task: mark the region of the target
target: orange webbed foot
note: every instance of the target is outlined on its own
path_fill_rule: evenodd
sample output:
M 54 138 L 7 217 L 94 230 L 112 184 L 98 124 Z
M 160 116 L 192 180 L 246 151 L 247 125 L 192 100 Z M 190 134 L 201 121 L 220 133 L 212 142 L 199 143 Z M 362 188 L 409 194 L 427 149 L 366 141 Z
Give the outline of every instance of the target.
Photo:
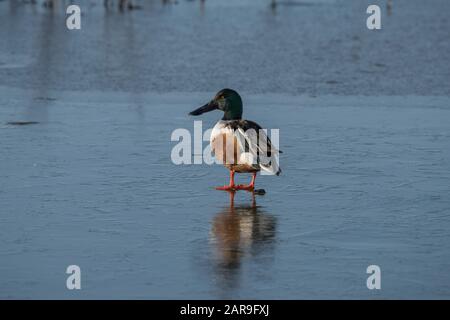
M 236 190 L 236 186 L 232 185 L 233 186 L 227 185 L 226 186 L 222 186 L 214 188 L 217 190 L 228 191 L 234 191 Z
M 250 184 L 251 185 L 239 185 L 235 186 L 236 190 L 240 190 L 253 191 L 254 189 L 254 185 Z

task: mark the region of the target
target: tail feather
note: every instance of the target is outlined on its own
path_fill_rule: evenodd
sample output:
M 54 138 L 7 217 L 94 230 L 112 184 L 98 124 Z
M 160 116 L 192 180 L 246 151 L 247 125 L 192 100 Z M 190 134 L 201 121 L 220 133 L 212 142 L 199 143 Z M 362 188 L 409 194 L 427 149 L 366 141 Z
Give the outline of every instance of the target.
M 280 167 L 279 166 L 278 156 L 272 156 L 269 163 L 265 164 L 260 164 L 261 169 L 263 170 L 262 173 L 263 175 L 266 172 L 271 175 L 275 175 L 279 176 L 280 175 L 282 171 Z

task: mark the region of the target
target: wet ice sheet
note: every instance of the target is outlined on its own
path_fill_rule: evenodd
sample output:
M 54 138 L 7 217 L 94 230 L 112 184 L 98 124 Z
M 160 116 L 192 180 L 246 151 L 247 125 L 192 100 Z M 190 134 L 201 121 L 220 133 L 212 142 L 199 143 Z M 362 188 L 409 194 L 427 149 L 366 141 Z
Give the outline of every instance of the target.
M 184 94 L 131 94 L 124 92 L 33 91 L 1 87 L 0 92 L 0 182 L 0 298 L 440 298 L 448 298 L 450 293 L 450 204 L 449 97 L 366 97 L 252 95 L 244 92 L 245 116 L 268 128 L 280 128 L 282 177 L 258 177 L 256 184 L 268 193 L 256 198 L 256 208 L 249 193 L 239 192 L 231 209 L 229 194 L 213 190 L 213 186 L 225 184 L 228 175 L 224 167 L 203 165 L 175 166 L 170 162 L 170 135 L 174 128 L 193 128 L 193 120 L 187 113 L 210 98 L 210 93 Z M 65 289 L 65 268 L 71 264 L 80 265 L 82 272 L 82 291 L 74 292 Z M 374 293 L 366 288 L 366 266 L 377 263 L 382 269 L 382 290 Z M 218 112 L 203 116 L 205 129 L 220 117 Z M 7 125 L 7 121 L 35 121 L 39 124 L 21 126 Z M 239 182 L 250 178 L 239 176 Z
M 365 28 L 366 9 L 370 1 L 279 1 L 278 9 L 272 11 L 267 1 L 207 1 L 203 8 L 198 1 L 179 1 L 178 5 L 162 6 L 160 1 L 146 1 L 143 10 L 123 14 L 97 6 L 83 6 L 82 31 L 69 33 L 64 27 L 64 9 L 58 6 L 54 11 L 16 1 L 0 1 L 0 199 L 0 298 L 448 298 L 450 293 L 449 264 L 449 97 L 449 80 L 448 1 L 395 0 L 390 17 L 381 3 L 383 31 L 373 33 Z M 228 195 L 211 189 L 226 182 L 228 173 L 220 166 L 174 166 L 170 161 L 170 134 L 175 127 L 193 128 L 193 120 L 185 114 L 206 101 L 215 91 L 228 85 L 243 93 L 246 116 L 266 127 L 281 128 L 282 177 L 259 177 L 256 183 L 268 193 L 256 199 L 256 208 L 248 193 L 239 193 L 232 208 Z M 382 267 L 382 292 L 373 292 L 365 289 L 367 265 L 376 263 Z M 82 270 L 82 291 L 70 293 L 65 287 L 67 265 L 78 264 Z M 205 114 L 205 128 L 214 124 L 220 114 Z

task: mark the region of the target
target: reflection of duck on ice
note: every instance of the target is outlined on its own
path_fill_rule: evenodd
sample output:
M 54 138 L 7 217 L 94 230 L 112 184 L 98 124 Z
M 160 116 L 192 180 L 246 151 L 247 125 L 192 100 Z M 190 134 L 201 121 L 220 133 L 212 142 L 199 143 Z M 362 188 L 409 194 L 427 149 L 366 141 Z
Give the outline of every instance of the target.
M 268 243 L 272 242 L 275 236 L 276 222 L 274 217 L 263 212 L 256 205 L 254 193 L 252 196 L 252 205 L 244 205 L 234 206 L 234 198 L 235 192 L 230 192 L 230 207 L 226 208 L 217 214 L 213 221 L 211 235 L 211 239 L 215 246 L 215 250 L 217 254 L 217 261 L 219 266 L 228 269 L 234 269 L 239 267 L 241 258 L 250 252 L 255 253 L 262 252 Z

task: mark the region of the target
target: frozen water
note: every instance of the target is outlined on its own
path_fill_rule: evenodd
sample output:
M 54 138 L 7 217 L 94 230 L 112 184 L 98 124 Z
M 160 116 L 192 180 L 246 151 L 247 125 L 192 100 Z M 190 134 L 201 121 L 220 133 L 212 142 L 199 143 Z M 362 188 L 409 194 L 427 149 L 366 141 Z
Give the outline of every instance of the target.
M 87 7 L 79 33 L 64 30 L 64 12 L 55 7 L 53 13 L 38 6 L 0 3 L 0 298 L 370 298 L 450 298 L 450 129 L 448 1 L 394 1 L 393 11 L 380 34 L 370 33 L 365 27 L 365 1 L 311 1 L 293 5 L 281 4 L 273 13 L 267 2 L 207 1 L 203 10 L 197 2 L 179 1 L 179 5 L 163 6 L 158 1 L 132 13 L 104 12 L 101 6 Z M 208 100 L 218 89 L 229 86 L 241 91 L 244 101 L 244 116 L 268 128 L 280 128 L 282 175 L 257 177 L 257 187 L 268 191 L 254 200 L 248 192 L 238 192 L 231 207 L 229 194 L 212 189 L 227 182 L 228 174 L 222 166 L 194 165 L 175 166 L 170 159 L 172 131 L 177 128 L 193 129 L 193 119 L 186 114 Z M 82 267 L 82 291 L 67 291 L 65 268 L 73 263 Z M 382 291 L 371 291 L 366 288 L 366 268 L 375 263 L 382 269 Z M 220 118 L 219 111 L 202 115 L 205 130 Z M 244 182 L 250 177 L 241 174 L 237 180 Z M 18 126 L 10 122 L 37 122 Z

